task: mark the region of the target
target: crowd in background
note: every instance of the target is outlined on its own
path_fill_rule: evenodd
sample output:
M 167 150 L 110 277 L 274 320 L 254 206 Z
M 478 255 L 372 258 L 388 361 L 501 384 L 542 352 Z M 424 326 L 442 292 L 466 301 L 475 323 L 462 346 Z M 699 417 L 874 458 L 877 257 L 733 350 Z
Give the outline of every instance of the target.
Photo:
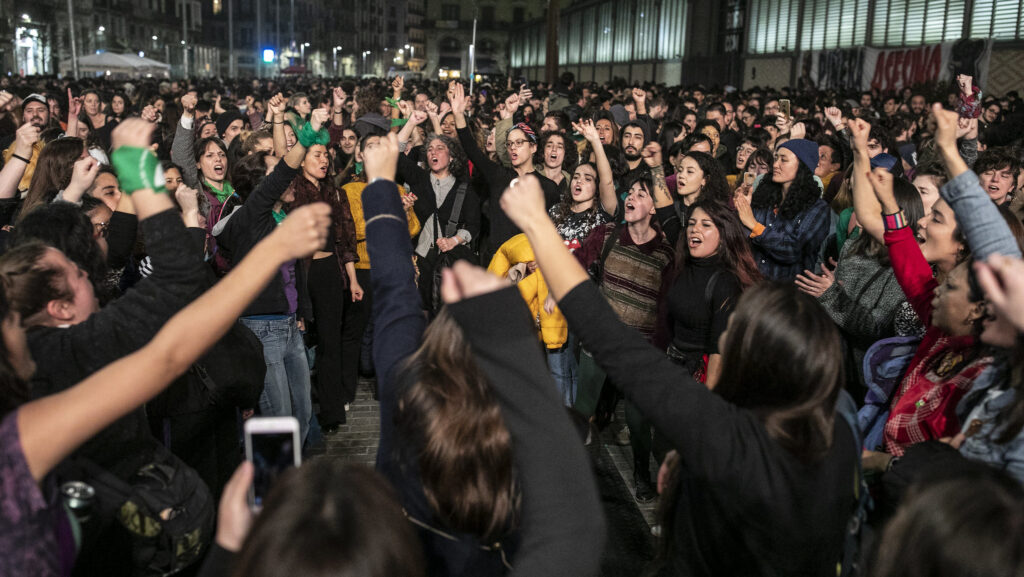
M 658 500 L 657 558 L 638 575 L 1014 575 L 1024 570 L 1024 222 L 1024 107 L 1017 93 L 987 95 L 967 67 L 951 83 L 910 87 L 894 93 L 823 90 L 578 82 L 567 72 L 554 83 L 496 80 L 477 85 L 391 79 L 155 80 L 0 78 L 0 335 L 0 550 L 0 574 L 150 575 L 181 571 L 205 575 L 597 575 L 608 533 L 591 467 L 604 428 L 632 454 L 632 495 L 639 504 Z M 306 456 L 322 453 L 324 438 L 343 434 L 360 377 L 372 378 L 382 421 L 376 472 L 316 457 L 281 479 L 256 517 L 245 504 L 253 469 L 241 452 L 240 423 L 254 415 L 295 417 Z

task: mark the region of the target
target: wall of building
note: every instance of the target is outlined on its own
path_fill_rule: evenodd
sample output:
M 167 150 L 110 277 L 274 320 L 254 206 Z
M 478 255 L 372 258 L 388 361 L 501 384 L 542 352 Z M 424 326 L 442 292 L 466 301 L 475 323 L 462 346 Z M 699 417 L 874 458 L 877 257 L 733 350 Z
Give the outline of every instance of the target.
M 743 73 L 741 89 L 747 90 L 755 86 L 768 87 L 790 86 L 793 62 L 793 57 L 748 58 L 743 61 Z

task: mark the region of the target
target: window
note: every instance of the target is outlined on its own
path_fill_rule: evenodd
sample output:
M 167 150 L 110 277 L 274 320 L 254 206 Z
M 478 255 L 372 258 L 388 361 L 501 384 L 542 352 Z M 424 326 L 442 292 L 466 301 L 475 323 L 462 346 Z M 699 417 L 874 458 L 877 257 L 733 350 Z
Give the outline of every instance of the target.
M 460 20 L 460 5 L 456 4 L 443 4 L 441 8 L 441 20 Z
M 871 43 L 878 46 L 910 46 L 940 43 L 944 41 L 957 40 L 962 36 L 966 0 L 877 0 L 873 17 L 874 27 Z M 976 7 L 983 4 L 984 0 L 976 1 Z
M 970 38 L 990 38 L 998 40 L 1007 40 L 1020 39 L 1022 35 L 1021 19 L 1024 15 L 1021 1 L 1016 0 L 974 0 L 970 26 Z
M 447 37 L 441 40 L 440 46 L 440 50 L 444 52 L 457 52 L 460 50 L 461 46 L 459 42 L 456 38 L 451 37 Z
M 222 0 L 213 0 L 212 7 L 212 14 L 216 15 L 221 13 L 223 9 Z
M 681 59 L 684 53 L 687 12 L 687 0 L 663 0 L 659 17 L 660 34 L 659 45 L 659 57 L 668 60 L 676 60 Z
M 795 51 L 797 47 L 797 29 L 799 10 L 799 0 L 751 0 L 749 18 L 748 51 L 752 53 L 769 53 Z
M 865 42 L 869 12 L 869 0 L 806 0 L 804 6 L 801 32 L 801 50 L 818 50 L 861 46 Z M 875 27 L 885 24 L 876 22 Z

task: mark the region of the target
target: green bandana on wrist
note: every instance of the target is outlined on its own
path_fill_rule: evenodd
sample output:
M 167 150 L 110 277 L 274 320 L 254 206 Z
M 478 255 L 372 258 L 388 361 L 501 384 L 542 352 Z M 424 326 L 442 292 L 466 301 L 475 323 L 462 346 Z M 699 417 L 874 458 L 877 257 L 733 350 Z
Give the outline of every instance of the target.
M 157 193 L 166 193 L 166 185 L 161 165 L 154 152 L 148 148 L 123 146 L 111 153 L 111 163 L 117 174 L 120 188 L 125 193 L 129 195 L 139 190 L 146 189 L 152 190 Z
M 287 215 L 283 210 L 276 210 L 272 211 L 272 215 L 277 225 L 280 225 L 285 219 Z
M 386 96 L 385 101 L 393 108 L 398 109 L 399 107 L 399 99 L 395 98 L 387 98 Z
M 356 161 L 354 170 L 356 175 L 361 175 L 363 171 L 363 163 L 361 162 L 357 162 Z
M 318 131 L 313 131 L 311 124 L 307 122 L 302 127 L 296 134 L 298 141 L 304 148 L 308 148 L 314 145 L 328 145 L 330 142 L 330 136 L 327 130 L 323 127 Z

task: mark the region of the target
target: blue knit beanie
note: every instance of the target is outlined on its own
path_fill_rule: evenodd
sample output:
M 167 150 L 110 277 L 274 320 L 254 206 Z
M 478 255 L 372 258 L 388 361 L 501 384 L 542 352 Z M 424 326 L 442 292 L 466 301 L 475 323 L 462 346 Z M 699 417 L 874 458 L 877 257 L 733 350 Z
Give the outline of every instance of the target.
M 791 151 L 803 164 L 807 166 L 812 173 L 817 168 L 819 159 L 818 144 L 810 140 L 804 139 L 793 139 L 785 142 L 780 147 Z

